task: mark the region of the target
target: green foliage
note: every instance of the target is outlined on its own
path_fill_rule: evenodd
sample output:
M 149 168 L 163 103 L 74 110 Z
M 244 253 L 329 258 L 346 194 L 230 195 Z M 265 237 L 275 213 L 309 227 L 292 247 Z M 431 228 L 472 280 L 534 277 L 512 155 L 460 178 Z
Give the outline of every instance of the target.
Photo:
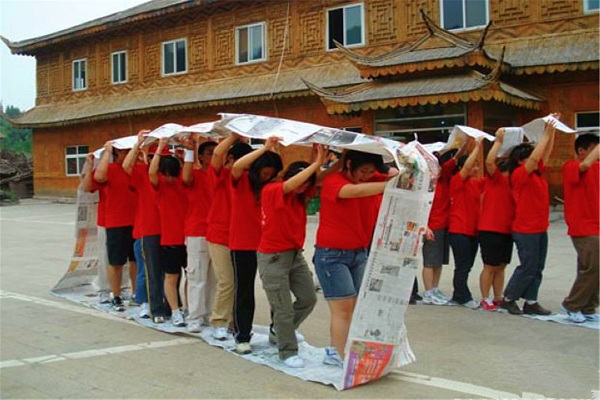
M 32 134 L 31 129 L 20 129 L 14 128 L 6 118 L 6 117 L 13 118 L 21 114 L 19 108 L 11 106 L 8 106 L 4 113 L 0 113 L 0 132 L 3 136 L 0 142 L 0 149 L 2 150 L 31 155 L 32 147 Z

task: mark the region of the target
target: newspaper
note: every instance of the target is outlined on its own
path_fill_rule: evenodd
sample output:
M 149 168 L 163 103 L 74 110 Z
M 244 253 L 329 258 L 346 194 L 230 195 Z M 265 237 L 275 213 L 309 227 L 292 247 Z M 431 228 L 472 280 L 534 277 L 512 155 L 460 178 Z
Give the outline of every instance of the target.
M 223 121 L 224 127 L 245 137 L 265 140 L 273 136 L 278 136 L 283 139 L 279 142 L 286 146 L 299 141 L 318 131 L 322 127 L 317 125 L 296 121 L 279 118 L 275 118 L 255 115 L 246 114 L 237 116 L 226 115 L 226 117 Z
M 471 137 L 476 138 L 482 137 L 490 141 L 494 141 L 495 137 L 489 134 L 475 128 L 470 127 L 461 125 L 455 125 L 450 135 L 446 144 L 439 152 L 444 152 L 451 149 L 456 148 L 460 148 L 467 139 L 467 137 Z
M 504 129 L 505 133 L 503 142 L 498 152 L 498 157 L 506 157 L 511 150 L 516 146 L 523 142 L 524 134 L 524 130 L 519 127 L 508 127 Z
M 545 127 L 546 122 L 555 122 L 555 129 L 558 131 L 569 134 L 576 133 L 576 131 L 572 129 L 560 121 L 550 114 L 542 118 L 538 118 L 533 120 L 526 124 L 521 127 L 525 136 L 532 142 L 538 142 L 543 134 Z

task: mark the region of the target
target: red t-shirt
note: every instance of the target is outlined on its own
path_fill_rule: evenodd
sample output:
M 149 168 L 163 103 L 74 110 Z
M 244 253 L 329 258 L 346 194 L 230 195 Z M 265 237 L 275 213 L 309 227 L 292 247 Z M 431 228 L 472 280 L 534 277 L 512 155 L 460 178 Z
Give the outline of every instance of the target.
M 105 227 L 106 222 L 105 221 L 106 196 L 104 191 L 105 183 L 99 183 L 92 179 L 92 191 L 94 192 L 98 191 L 99 195 L 99 201 L 97 207 L 97 225 L 101 227 Z
M 229 229 L 231 209 L 231 173 L 230 169 L 222 168 L 217 173 L 211 164 L 207 171 L 214 183 L 213 200 L 207 216 L 207 227 L 206 240 L 209 242 L 226 246 L 229 246 Z
M 138 199 L 134 224 L 134 238 L 139 238 L 147 236 L 161 235 L 161 227 L 156 195 L 153 187 L 149 179 L 149 166 L 145 164 L 135 164 L 132 170 L 131 179 L 131 183 L 137 193 Z
M 160 244 L 164 246 L 181 245 L 185 245 L 184 226 L 184 220 L 187 209 L 187 200 L 184 191 L 183 184 L 180 178 L 168 183 L 164 176 L 158 174 L 159 181 L 158 185 L 155 189 L 159 212 L 161 225 L 161 233 Z
M 263 188 L 261 195 L 261 201 L 263 218 L 262 223 L 262 234 L 258 249 L 261 253 L 273 253 L 301 249 L 303 248 L 306 234 L 306 211 L 304 202 L 300 199 L 298 195 L 292 193 L 284 194 L 283 188 L 284 182 L 275 182 L 267 185 Z
M 449 224 L 450 210 L 450 197 L 449 192 L 450 180 L 456 171 L 456 160 L 453 158 L 444 163 L 441 167 L 440 175 L 436 183 L 433 202 L 430 212 L 428 223 L 428 227 L 432 230 L 440 230 L 447 229 Z
M 523 164 L 514 170 L 510 178 L 513 196 L 515 203 L 515 217 L 512 226 L 512 231 L 518 233 L 524 233 L 529 234 L 546 232 L 549 226 L 549 198 L 548 183 L 541 175 L 546 169 L 541 159 L 538 165 L 538 170 L 528 174 Z
M 105 227 L 109 228 L 129 226 L 133 226 L 135 215 L 136 197 L 130 182 L 130 176 L 125 172 L 120 164 L 111 162 L 108 166 L 107 177 L 105 184 L 106 205 L 105 206 Z
M 373 209 L 376 205 L 375 196 L 359 198 L 339 198 L 339 193 L 343 186 L 353 183 L 345 177 L 343 172 L 337 172 L 327 176 L 324 180 L 321 191 L 321 200 L 319 224 L 316 237 L 316 243 L 317 247 L 353 250 L 363 248 L 367 248 L 370 244 L 374 228 L 373 217 L 376 213 Z
M 568 235 L 573 237 L 586 236 L 595 236 L 600 234 L 599 195 L 600 190 L 599 185 L 599 161 L 594 162 L 584 173 L 579 171 L 580 162 L 576 160 L 568 160 L 563 167 L 564 202 L 564 211 L 565 217 L 568 227 Z
M 509 234 L 512 232 L 512 223 L 514 218 L 515 208 L 514 201 L 508 178 L 503 173 L 496 169 L 493 175 L 484 177 L 483 193 L 482 197 L 478 228 L 479 231 L 485 231 Z
M 231 194 L 231 216 L 229 232 L 229 246 L 230 250 L 238 250 L 257 251 L 261 234 L 261 209 L 260 202 L 256 200 L 255 196 L 250 187 L 248 172 L 244 171 L 238 180 L 234 182 L 233 176 L 231 180 L 232 189 Z
M 193 181 L 191 185 L 184 185 L 185 192 L 187 196 L 188 204 L 187 214 L 185 218 L 184 231 L 186 237 L 205 237 L 207 233 L 207 228 L 208 224 L 207 220 L 208 214 L 212 201 L 214 187 L 214 183 L 211 177 L 215 175 L 199 169 L 192 170 L 193 177 Z
M 450 218 L 448 232 L 472 236 L 476 236 L 480 206 L 481 193 L 483 185 L 483 178 L 473 178 L 467 177 L 464 180 L 458 172 L 452 178 L 450 182 Z

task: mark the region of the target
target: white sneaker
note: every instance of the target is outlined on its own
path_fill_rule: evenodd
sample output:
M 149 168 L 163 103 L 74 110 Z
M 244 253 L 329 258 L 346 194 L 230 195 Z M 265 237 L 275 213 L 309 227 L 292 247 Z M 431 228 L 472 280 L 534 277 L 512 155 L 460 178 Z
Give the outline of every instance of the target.
M 339 354 L 337 350 L 333 347 L 326 347 L 325 350 L 325 356 L 323 360 L 324 364 L 337 366 L 341 368 L 343 368 L 344 363 Z
M 430 290 L 423 293 L 423 297 L 422 302 L 424 304 L 441 305 L 445 305 L 447 302 L 447 300 L 443 300 L 436 296 L 434 291 Z
M 171 321 L 173 326 L 178 327 L 182 327 L 186 326 L 185 318 L 183 313 L 181 310 L 177 310 L 172 314 Z
M 450 301 L 450 297 L 446 296 L 440 289 L 436 287 L 437 288 L 432 289 L 434 296 L 439 299 L 445 302 L 444 303 L 444 304 Z
M 562 311 L 567 315 L 567 317 L 571 322 L 576 323 L 583 323 L 587 320 L 585 316 L 580 311 L 574 312 L 572 312 L 567 309 L 563 306 L 561 306 Z
M 595 313 L 591 314 L 583 314 L 586 321 L 591 322 L 599 322 L 600 320 L 600 316 L 598 313 Z
M 289 367 L 294 368 L 303 368 L 305 367 L 305 363 L 303 359 L 299 356 L 298 355 L 294 355 L 284 360 L 283 361 L 284 364 Z
M 228 331 L 227 327 L 216 327 L 215 329 L 214 327 L 213 333 L 212 335 L 214 339 L 219 340 L 226 340 L 228 337 Z
M 474 310 L 478 309 L 480 306 L 480 304 L 476 301 L 472 299 L 472 300 L 469 301 L 465 303 L 460 304 L 461 306 Z
M 99 299 L 99 304 L 106 304 L 110 303 L 110 293 L 107 291 L 100 291 L 98 295 Z
M 143 303 L 140 308 L 139 315 L 138 313 L 139 318 L 150 318 L 150 314 L 149 305 L 148 303 Z
M 187 331 L 193 333 L 197 333 L 201 332 L 201 327 L 202 325 L 200 321 L 194 320 L 188 322 Z
M 252 349 L 249 342 L 241 342 L 236 344 L 236 348 L 235 351 L 239 354 L 243 354 L 241 355 L 253 353 L 252 352 Z

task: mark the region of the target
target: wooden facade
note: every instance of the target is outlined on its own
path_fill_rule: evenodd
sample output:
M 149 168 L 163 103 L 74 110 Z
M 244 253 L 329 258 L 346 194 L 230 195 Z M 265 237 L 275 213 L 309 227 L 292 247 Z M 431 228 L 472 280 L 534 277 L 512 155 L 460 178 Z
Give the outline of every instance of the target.
M 73 196 L 78 183 L 78 176 L 66 176 L 65 147 L 85 145 L 92 151 L 101 147 L 106 140 L 135 133 L 144 128 L 153 129 L 166 122 L 186 124 L 215 120 L 218 112 L 251 113 L 299 120 L 334 127 L 358 127 L 365 133 L 376 133 L 376 109 L 334 113 L 303 83 L 302 78 L 328 90 L 338 90 L 368 81 L 341 50 L 326 50 L 327 10 L 362 3 L 364 19 L 364 44 L 351 50 L 365 56 L 377 56 L 413 42 L 427 33 L 421 10 L 433 21 L 441 21 L 441 0 L 256 0 L 252 1 L 214 0 L 153 1 L 116 15 L 103 18 L 55 34 L 15 43 L 2 38 L 15 54 L 34 55 L 37 61 L 37 105 L 14 122 L 18 126 L 33 128 L 35 196 Z M 550 65 L 535 61 L 502 77 L 509 84 L 533 94 L 541 100 L 537 109 L 513 107 L 491 100 L 455 100 L 465 104 L 467 124 L 480 129 L 492 129 L 502 123 L 521 124 L 554 111 L 560 111 L 567 125 L 575 126 L 576 113 L 599 111 L 598 62 L 596 54 L 592 60 L 571 59 Z M 525 39 L 593 34 L 598 48 L 598 12 L 585 12 L 586 0 L 488 0 L 489 18 L 492 22 L 485 43 L 497 49 L 505 45 L 508 53 Z M 264 22 L 266 40 L 264 61 L 236 65 L 236 27 Z M 185 38 L 187 72 L 168 76 L 162 76 L 162 43 Z M 549 179 L 554 188 L 560 187 L 559 168 L 571 156 L 572 138 L 561 134 L 556 143 Z M 125 50 L 127 59 L 127 81 L 113 85 L 111 77 L 111 54 Z M 86 90 L 73 90 L 73 61 L 86 59 Z M 467 40 L 475 40 L 482 34 L 480 29 L 453 32 Z M 284 161 L 305 156 L 302 150 L 283 149 Z M 419 71 L 406 71 L 412 78 L 421 76 Z

